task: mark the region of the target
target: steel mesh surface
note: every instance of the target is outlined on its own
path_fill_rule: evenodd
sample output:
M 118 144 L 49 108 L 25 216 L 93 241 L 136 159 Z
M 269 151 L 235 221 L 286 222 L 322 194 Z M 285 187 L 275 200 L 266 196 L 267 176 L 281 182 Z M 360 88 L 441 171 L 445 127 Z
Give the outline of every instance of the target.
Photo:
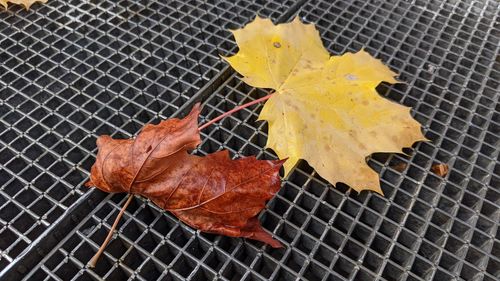
M 136 133 L 146 123 L 169 117 L 222 69 L 223 65 L 218 57 L 220 52 L 228 52 L 235 47 L 227 30 L 248 21 L 257 14 L 274 18 L 282 14 L 294 2 L 286 1 L 282 3 L 239 1 L 232 3 L 209 1 L 51 1 L 46 5 L 36 5 L 28 12 L 14 6 L 0 14 L 0 187 L 0 269 L 4 268 L 36 239 L 88 190 L 81 187 L 95 158 L 95 140 L 98 135 L 109 134 L 119 137 L 128 137 Z
M 301 161 L 283 184 L 283 188 L 261 215 L 261 224 L 286 246 L 282 249 L 273 249 L 256 242 L 200 233 L 184 225 L 146 200 L 135 198 L 122 219 L 116 234 L 94 271 L 84 266 L 100 245 L 125 199 L 124 195 L 108 195 L 85 219 L 70 226 L 73 230 L 32 270 L 25 274 L 25 280 L 96 280 L 100 279 L 187 280 L 375 280 L 498 280 L 500 276 L 500 176 L 499 152 L 500 119 L 498 99 L 500 95 L 500 52 L 499 3 L 494 1 L 345 1 L 307 1 L 297 13 L 304 21 L 316 23 L 326 48 L 334 54 L 365 49 L 395 70 L 406 83 L 393 86 L 380 85 L 379 92 L 390 99 L 413 108 L 412 113 L 423 126 L 424 133 L 432 142 L 418 143 L 409 151 L 409 155 L 374 155 L 368 163 L 380 174 L 385 198 L 373 193 L 357 194 L 339 183 L 335 188 L 320 178 L 306 162 Z M 261 105 L 238 112 L 203 132 L 203 143 L 196 153 L 203 154 L 227 148 L 236 156 L 256 155 L 262 159 L 276 157 L 264 148 L 267 136 L 267 124 L 256 121 Z M 195 97 L 204 101 L 202 120 L 212 119 L 235 106 L 265 95 L 264 91 L 245 85 L 235 73 L 218 82 L 214 90 Z M 429 170 L 434 163 L 447 163 L 451 169 L 444 179 Z M 196 99 L 190 99 L 188 104 L 172 104 L 171 115 L 181 106 L 188 108 Z M 124 128 L 104 119 L 113 128 L 108 133 Z M 9 182 L 0 189 L 3 196 L 7 187 L 14 186 Z M 91 134 L 95 140 L 96 131 L 87 130 L 81 134 Z M 89 167 L 83 167 L 80 171 L 84 179 Z M 67 188 L 75 188 L 83 179 L 75 184 L 67 183 Z M 7 179 L 19 179 L 13 171 Z M 16 154 L 16 149 L 7 144 L 7 149 Z M 238 26 L 249 20 L 237 19 Z M 62 176 L 47 174 L 56 180 Z M 235 47 L 228 43 L 225 51 Z M 104 109 L 109 110 L 110 105 L 103 103 Z M 111 96 L 124 94 L 120 90 Z M 76 122 L 75 129 L 83 126 Z M 87 150 L 95 152 L 92 145 Z

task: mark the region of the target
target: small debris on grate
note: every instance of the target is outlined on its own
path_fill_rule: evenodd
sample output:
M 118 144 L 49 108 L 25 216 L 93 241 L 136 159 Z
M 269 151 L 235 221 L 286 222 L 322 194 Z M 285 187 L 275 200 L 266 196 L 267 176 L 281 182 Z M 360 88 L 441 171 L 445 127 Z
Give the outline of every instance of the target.
M 399 172 L 403 172 L 406 168 L 407 167 L 407 163 L 401 162 L 403 163 L 398 163 L 392 166 L 391 167 L 397 171 Z
M 445 177 L 448 173 L 449 169 L 447 164 L 446 164 L 438 163 L 440 164 L 436 164 L 431 167 L 432 172 L 433 172 L 438 175 L 442 177 Z
M 428 72 L 432 74 L 436 71 L 437 67 L 436 66 L 432 64 L 428 64 L 427 68 Z

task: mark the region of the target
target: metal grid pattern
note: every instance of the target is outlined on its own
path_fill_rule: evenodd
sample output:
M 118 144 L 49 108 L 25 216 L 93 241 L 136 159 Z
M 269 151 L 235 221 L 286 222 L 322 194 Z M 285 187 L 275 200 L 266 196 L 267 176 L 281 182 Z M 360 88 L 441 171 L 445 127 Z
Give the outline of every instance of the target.
M 326 45 L 334 53 L 358 50 L 363 47 L 401 74 L 399 78 L 409 84 L 380 88 L 389 98 L 414 108 L 414 117 L 423 124 L 426 135 L 433 143 L 418 143 L 409 159 L 394 156 L 384 161 L 373 159 L 380 169 L 386 200 L 374 194 L 365 198 L 359 197 L 342 205 L 339 214 L 333 217 L 333 228 L 348 236 L 339 240 L 339 251 L 345 254 L 328 265 L 345 278 L 364 280 L 379 278 L 390 280 L 431 280 L 451 280 L 461 278 L 467 280 L 498 280 L 500 276 L 500 207 L 499 148 L 500 118 L 498 104 L 500 81 L 500 66 L 498 59 L 500 42 L 499 15 L 500 4 L 496 1 L 383 1 L 336 1 L 331 5 L 322 0 L 306 4 L 301 14 L 306 20 L 316 22 Z M 443 180 L 430 171 L 430 165 L 441 162 L 450 164 L 450 174 Z M 402 173 L 392 168 L 399 161 L 407 164 Z M 350 205 L 343 214 L 342 208 Z
M 110 195 L 82 221 L 24 279 L 55 280 L 72 278 L 76 280 L 121 279 L 157 280 L 348 280 L 455 280 L 498 280 L 500 276 L 500 169 L 499 154 L 500 117 L 498 105 L 500 82 L 500 32 L 498 27 L 500 3 L 493 1 L 376 1 L 308 1 L 298 12 L 302 19 L 316 23 L 326 46 L 334 54 L 358 50 L 363 47 L 398 72 L 407 85 L 381 86 L 379 91 L 391 100 L 413 107 L 413 114 L 423 125 L 423 130 L 432 143 L 417 143 L 409 152 L 412 156 L 392 155 L 374 155 L 369 162 L 381 175 L 385 198 L 373 193 L 356 194 L 340 183 L 334 188 L 319 177 L 305 162 L 301 162 L 284 183 L 282 189 L 261 215 L 261 223 L 287 246 L 282 249 L 272 249 L 257 242 L 199 233 L 184 225 L 146 200 L 136 198 L 125 213 L 116 235 L 94 271 L 84 266 L 99 246 L 124 201 L 124 195 Z M 236 155 L 257 155 L 261 158 L 274 158 L 273 154 L 263 149 L 266 139 L 266 123 L 256 122 L 260 105 L 239 112 L 203 132 L 203 142 L 197 153 L 204 154 L 226 148 Z M 237 105 L 262 96 L 266 93 L 245 85 L 234 73 L 208 95 L 196 97 L 204 101 L 203 119 L 211 119 Z M 451 169 L 444 179 L 429 171 L 434 163 L 447 163 Z
M 293 2 L 278 3 L 267 1 L 256 3 L 243 0 L 230 3 L 210 1 L 50 1 L 45 5 L 35 5 L 28 13 L 15 5 L 0 14 L 0 249 L 0 272 L 36 239 L 88 190 L 82 185 L 95 158 L 95 140 L 98 135 L 109 134 L 121 137 L 130 137 L 146 123 L 169 117 L 222 69 L 223 65 L 218 56 L 220 52 L 229 52 L 233 47 L 227 28 L 235 28 L 258 14 L 274 18 L 283 13 Z

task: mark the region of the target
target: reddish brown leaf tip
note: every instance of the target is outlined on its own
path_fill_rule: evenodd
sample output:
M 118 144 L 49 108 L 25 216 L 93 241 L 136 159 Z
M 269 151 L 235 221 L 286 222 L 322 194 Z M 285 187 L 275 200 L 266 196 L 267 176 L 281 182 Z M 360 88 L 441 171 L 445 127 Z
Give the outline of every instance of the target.
M 108 142 L 114 140 L 108 135 L 102 135 L 97 138 L 96 143 L 97 147 L 99 148 L 104 145 Z
M 255 240 L 263 242 L 269 245 L 274 248 L 282 248 L 283 246 L 280 242 L 272 237 L 271 234 L 264 230 L 261 226 L 257 218 L 253 217 L 254 218 L 249 219 L 244 229 L 242 229 L 242 235 L 240 236 Z
M 199 116 L 199 115 L 201 111 L 201 103 L 199 102 L 197 103 L 196 103 L 193 107 L 191 111 L 188 115 L 194 115 Z
M 277 160 L 272 160 L 275 165 L 279 165 L 280 167 L 289 159 L 288 157 L 283 159 Z

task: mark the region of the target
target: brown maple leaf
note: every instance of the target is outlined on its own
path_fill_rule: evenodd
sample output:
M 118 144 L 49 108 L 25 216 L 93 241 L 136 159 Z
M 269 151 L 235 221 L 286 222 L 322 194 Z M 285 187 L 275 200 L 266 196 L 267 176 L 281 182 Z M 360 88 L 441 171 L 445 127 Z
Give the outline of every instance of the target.
M 124 192 L 140 195 L 150 199 L 158 206 L 171 212 L 186 224 L 202 231 L 236 237 L 243 237 L 262 241 L 274 247 L 281 247 L 281 244 L 262 228 L 258 222 L 257 215 L 265 206 L 265 202 L 273 197 L 280 187 L 279 171 L 284 161 L 258 160 L 254 157 L 246 157 L 235 160 L 231 160 L 227 151 L 221 151 L 202 157 L 188 154 L 201 142 L 197 121 L 200 110 L 198 103 L 185 119 L 170 119 L 155 125 L 147 124 L 135 139 L 113 139 L 108 136 L 102 136 L 97 139 L 98 152 L 97 159 L 91 170 L 90 180 L 85 186 L 95 186 L 106 192 Z

